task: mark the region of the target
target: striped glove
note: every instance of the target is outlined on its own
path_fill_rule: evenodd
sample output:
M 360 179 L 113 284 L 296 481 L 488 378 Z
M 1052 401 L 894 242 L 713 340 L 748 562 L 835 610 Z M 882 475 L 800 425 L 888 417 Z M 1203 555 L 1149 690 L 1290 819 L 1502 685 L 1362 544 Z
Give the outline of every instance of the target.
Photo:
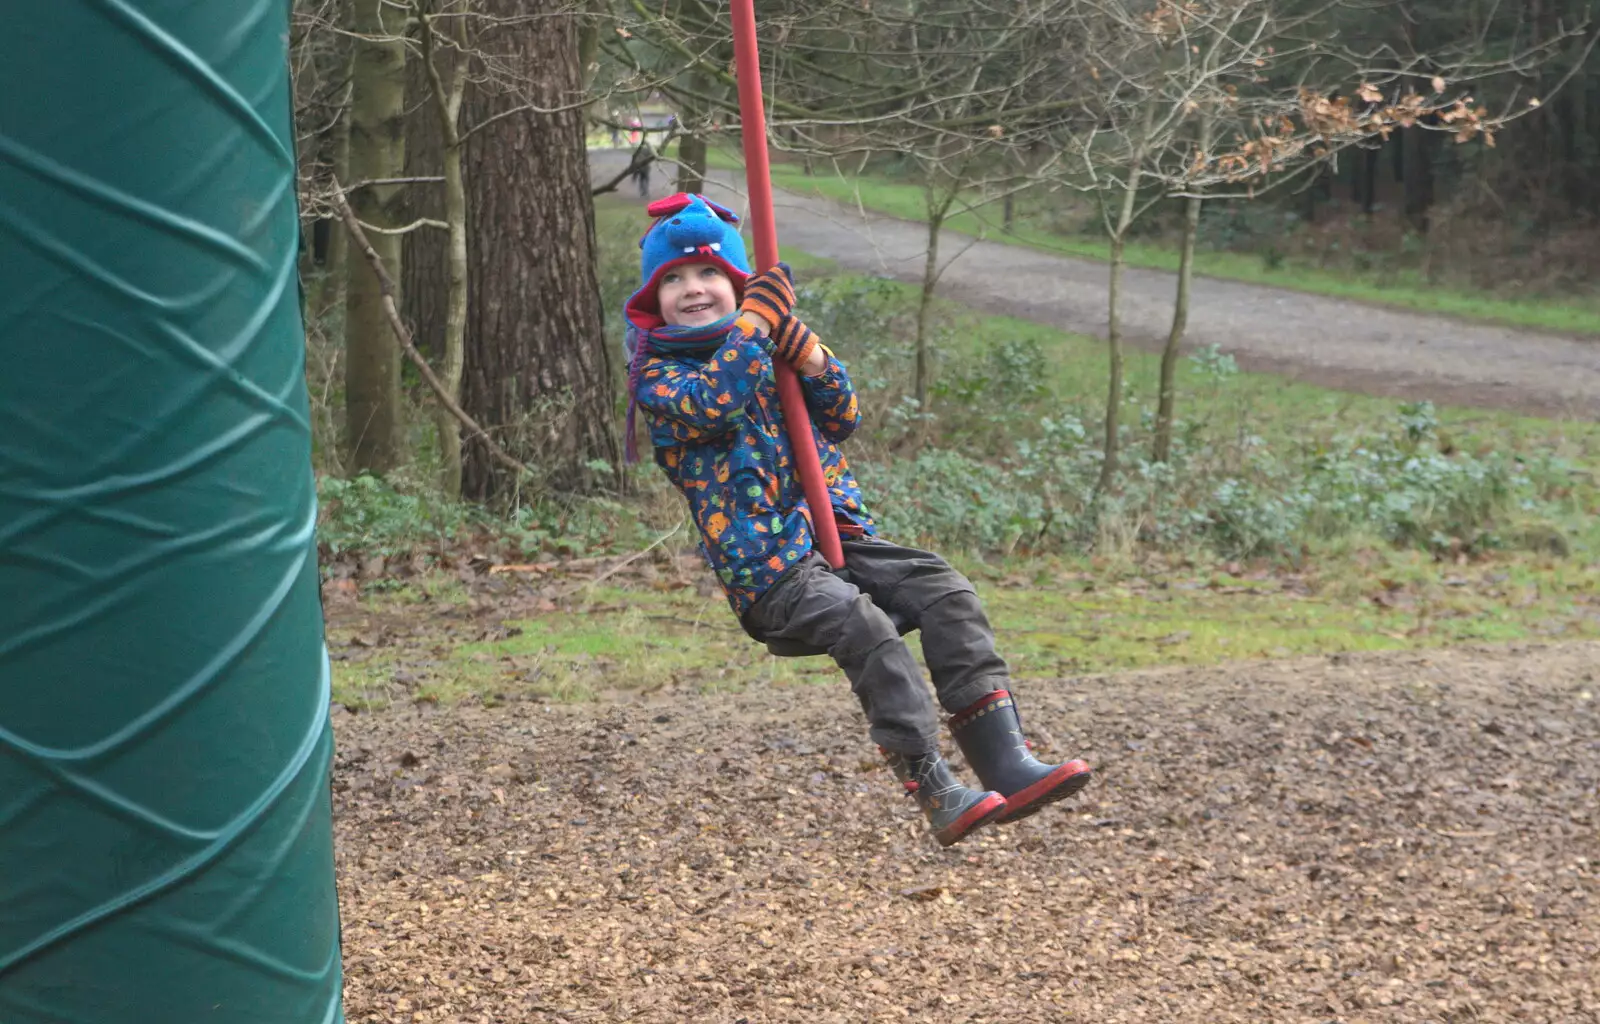
M 787 315 L 779 321 L 770 338 L 773 354 L 782 359 L 798 371 L 804 367 L 820 343 L 819 337 L 797 318 L 791 315 Z
M 787 264 L 780 262 L 770 269 L 749 277 L 745 284 L 743 300 L 740 307 L 742 313 L 751 314 L 765 320 L 768 325 L 778 325 L 792 310 L 796 299 L 793 283 L 792 273 Z

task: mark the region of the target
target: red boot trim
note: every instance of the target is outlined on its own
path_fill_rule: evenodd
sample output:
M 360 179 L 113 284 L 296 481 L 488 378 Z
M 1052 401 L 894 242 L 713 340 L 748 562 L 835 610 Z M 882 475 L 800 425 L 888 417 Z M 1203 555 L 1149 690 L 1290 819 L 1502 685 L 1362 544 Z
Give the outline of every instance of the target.
M 959 841 L 972 831 L 1001 817 L 1007 809 L 1008 803 L 1006 798 L 997 793 L 991 792 L 972 806 L 955 822 L 935 834 L 937 841 L 943 846 L 949 846 Z
M 1081 760 L 1071 760 L 1059 766 L 1047 776 L 1007 798 L 1007 809 L 1000 821 L 1013 821 L 1033 813 L 1048 804 L 1072 795 L 1081 790 L 1090 780 L 1092 772 L 1087 763 Z
M 973 720 L 1000 708 L 1013 706 L 1011 696 L 1008 690 L 997 690 L 986 695 L 951 718 L 949 725 L 951 729 L 958 729 Z

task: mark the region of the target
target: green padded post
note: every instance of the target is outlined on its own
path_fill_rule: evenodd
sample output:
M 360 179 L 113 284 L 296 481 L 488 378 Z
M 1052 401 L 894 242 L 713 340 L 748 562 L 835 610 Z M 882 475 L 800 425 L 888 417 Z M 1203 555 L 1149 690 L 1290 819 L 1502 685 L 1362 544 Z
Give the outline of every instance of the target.
M 0 1024 L 314 1024 L 343 1020 L 331 830 L 329 692 L 315 557 L 315 503 L 296 266 L 298 230 L 287 52 L 289 0 L 42 0 L 13 6 L 0 41 L 0 519 Z

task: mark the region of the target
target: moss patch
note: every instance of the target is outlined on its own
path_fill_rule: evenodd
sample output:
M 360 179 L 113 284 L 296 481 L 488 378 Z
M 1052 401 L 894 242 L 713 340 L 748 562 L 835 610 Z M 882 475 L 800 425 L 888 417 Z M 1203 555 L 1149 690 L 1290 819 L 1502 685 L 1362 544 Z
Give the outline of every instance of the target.
M 1420 554 L 1377 549 L 1344 552 L 1301 573 L 1274 572 L 1268 567 L 1111 567 L 1086 561 L 1014 561 L 995 564 L 967 563 L 997 631 L 999 646 L 1019 678 L 1048 678 L 1172 664 L 1203 666 L 1241 660 L 1360 651 L 1433 648 L 1465 643 L 1600 637 L 1600 567 L 1529 554 L 1464 566 L 1436 562 Z M 613 693 L 685 688 L 701 692 L 738 691 L 750 685 L 847 684 L 828 658 L 774 658 L 744 634 L 720 595 L 704 596 L 693 587 L 667 589 L 594 588 L 583 602 L 536 614 L 480 615 L 467 626 L 447 605 L 388 590 L 365 599 L 366 619 L 334 614 L 329 628 L 336 700 L 352 707 L 380 706 L 397 700 L 494 702 L 531 699 L 587 702 Z

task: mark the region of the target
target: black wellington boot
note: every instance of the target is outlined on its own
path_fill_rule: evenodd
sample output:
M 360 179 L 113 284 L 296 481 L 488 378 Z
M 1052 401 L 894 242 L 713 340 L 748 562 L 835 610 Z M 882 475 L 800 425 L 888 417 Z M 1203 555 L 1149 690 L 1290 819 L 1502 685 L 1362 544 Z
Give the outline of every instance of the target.
M 1008 691 L 998 689 L 950 719 L 949 725 L 959 747 L 983 785 L 1006 796 L 1007 808 L 998 821 L 1009 822 L 1031 815 L 1051 803 L 1080 791 L 1091 779 L 1091 769 L 1085 761 L 1075 759 L 1060 765 L 1049 765 L 1038 760 L 1031 754 L 1031 744 L 1024 737 L 1015 701 Z
M 919 755 L 909 755 L 883 751 L 896 777 L 901 781 L 909 795 L 914 796 L 921 807 L 939 844 L 947 847 L 959 841 L 974 830 L 996 819 L 1006 811 L 1006 799 L 998 793 L 975 790 L 966 786 L 958 780 L 943 757 L 937 752 Z

